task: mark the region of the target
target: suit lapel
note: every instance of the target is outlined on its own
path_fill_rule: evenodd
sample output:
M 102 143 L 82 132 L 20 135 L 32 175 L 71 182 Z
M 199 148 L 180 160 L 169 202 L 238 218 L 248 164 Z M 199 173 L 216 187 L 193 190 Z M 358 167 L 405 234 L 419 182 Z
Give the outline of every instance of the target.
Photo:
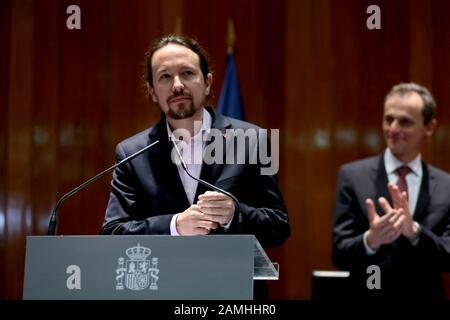
M 172 161 L 171 156 L 171 146 L 168 140 L 168 137 L 165 117 L 162 113 L 161 121 L 150 131 L 150 140 L 153 141 L 159 139 L 160 142 L 154 150 L 155 153 L 151 159 L 154 172 L 158 172 L 157 187 L 166 189 L 163 194 L 167 195 L 172 200 L 171 203 L 178 208 L 178 210 L 184 209 L 190 206 L 176 166 Z
M 426 215 L 430 199 L 430 193 L 433 192 L 435 185 L 435 181 L 434 176 L 430 173 L 426 164 L 422 160 L 423 175 L 416 206 L 413 217 L 416 221 L 420 222 Z
M 377 166 L 372 169 L 375 175 L 375 191 L 376 196 L 373 200 L 376 206 L 376 210 L 380 216 L 384 215 L 384 211 L 381 207 L 378 202 L 378 197 L 383 197 L 387 199 L 389 203 L 393 203 L 387 187 L 388 180 L 384 163 L 384 154 L 382 153 L 379 157 Z

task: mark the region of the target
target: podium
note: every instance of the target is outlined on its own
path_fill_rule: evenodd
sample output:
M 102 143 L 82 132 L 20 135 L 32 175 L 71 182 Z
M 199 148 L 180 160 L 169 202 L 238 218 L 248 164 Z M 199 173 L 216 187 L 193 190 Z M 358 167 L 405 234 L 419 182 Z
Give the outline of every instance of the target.
M 253 235 L 168 236 L 162 235 L 122 235 L 120 236 L 27 236 L 23 299 L 45 300 L 50 299 L 67 300 L 78 299 L 89 300 L 93 299 L 102 300 L 143 300 L 147 299 L 164 300 L 253 300 L 253 280 L 278 280 L 278 265 L 272 263 L 257 240 Z

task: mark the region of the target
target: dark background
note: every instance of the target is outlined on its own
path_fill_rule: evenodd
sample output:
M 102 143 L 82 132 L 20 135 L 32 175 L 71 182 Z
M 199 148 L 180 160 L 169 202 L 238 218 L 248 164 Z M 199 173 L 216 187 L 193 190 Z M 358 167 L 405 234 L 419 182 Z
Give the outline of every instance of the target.
M 192 0 L 111 0 L 0 0 L 0 196 L 0 299 L 21 299 L 26 235 L 45 235 L 51 208 L 61 195 L 114 162 L 114 146 L 121 140 L 153 124 L 159 117 L 159 108 L 147 100 L 141 79 L 144 69 L 144 51 L 154 38 L 174 31 L 177 20 L 184 34 L 196 36 L 209 52 L 215 66 L 214 103 L 219 98 L 225 65 L 227 19 L 233 18 L 237 34 L 235 56 L 247 120 L 268 128 L 280 128 L 280 183 L 290 215 L 292 235 L 283 247 L 269 250 L 271 257 L 280 263 L 280 280 L 271 284 L 271 297 L 278 299 L 309 299 L 311 292 L 311 272 L 316 269 L 334 269 L 331 260 L 333 201 L 337 169 L 342 163 L 377 153 L 385 147 L 381 134 L 382 98 L 394 83 L 414 80 L 428 87 L 438 101 L 438 130 L 423 152 L 426 161 L 450 171 L 450 59 L 450 2 L 421 0 L 374 1 L 292 0 L 281 1 L 241 0 L 212 1 Z M 110 189 L 110 175 L 97 182 L 66 202 L 60 210 L 59 234 L 97 234 L 101 225 Z M 373 4 L 381 7 L 382 30 L 366 29 L 367 7 Z M 66 8 L 74 3 L 81 7 L 81 30 L 68 30 Z

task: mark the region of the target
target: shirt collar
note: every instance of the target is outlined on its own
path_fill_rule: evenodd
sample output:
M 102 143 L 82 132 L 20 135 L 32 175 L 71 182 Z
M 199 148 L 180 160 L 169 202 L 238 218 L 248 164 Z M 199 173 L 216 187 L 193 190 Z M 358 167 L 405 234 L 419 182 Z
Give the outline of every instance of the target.
M 412 171 L 415 175 L 420 176 L 422 175 L 421 154 L 418 154 L 415 159 L 414 159 L 410 162 L 405 164 L 401 162 L 401 161 L 397 159 L 389 148 L 387 148 L 384 154 L 384 161 L 387 174 L 391 174 L 395 172 L 398 168 L 404 165 L 408 166 Z

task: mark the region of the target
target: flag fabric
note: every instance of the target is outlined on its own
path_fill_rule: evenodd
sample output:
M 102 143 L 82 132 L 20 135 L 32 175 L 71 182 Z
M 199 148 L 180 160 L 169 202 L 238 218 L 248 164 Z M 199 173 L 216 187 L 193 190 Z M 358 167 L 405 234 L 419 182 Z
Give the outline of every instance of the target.
M 232 53 L 228 53 L 224 79 L 217 107 L 219 112 L 226 116 L 242 120 L 245 120 L 245 117 L 240 93 L 236 67 Z

